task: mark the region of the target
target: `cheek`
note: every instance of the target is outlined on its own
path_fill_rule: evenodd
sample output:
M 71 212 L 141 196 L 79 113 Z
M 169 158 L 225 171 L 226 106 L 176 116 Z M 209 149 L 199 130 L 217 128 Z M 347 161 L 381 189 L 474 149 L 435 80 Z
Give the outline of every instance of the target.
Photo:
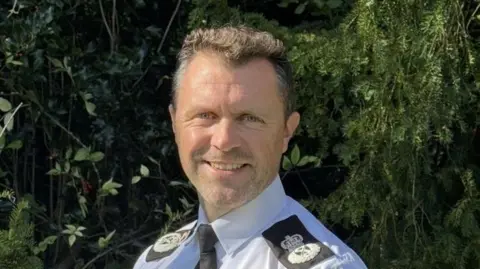
M 190 159 L 195 152 L 204 148 L 209 145 L 209 141 L 207 131 L 196 128 L 186 128 L 181 131 L 177 133 L 177 143 L 179 146 L 180 154 L 182 154 L 184 158 Z
M 258 134 L 250 138 L 250 147 L 256 156 L 257 160 L 261 162 L 271 162 L 275 157 L 281 153 L 283 146 L 283 140 L 281 136 L 277 133 L 273 132 L 269 132 L 267 133 Z

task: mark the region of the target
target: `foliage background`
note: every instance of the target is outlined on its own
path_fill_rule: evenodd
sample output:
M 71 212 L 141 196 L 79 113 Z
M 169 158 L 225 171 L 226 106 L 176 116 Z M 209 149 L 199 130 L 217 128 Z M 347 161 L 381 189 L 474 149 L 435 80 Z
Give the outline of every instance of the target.
M 189 1 L 117 0 L 15 0 L 0 2 L 0 107 L 3 124 L 0 139 L 0 187 L 5 190 L 0 197 L 0 268 L 130 268 L 140 252 L 160 235 L 195 218 L 197 199 L 179 164 L 167 112 L 175 56 L 186 33 L 195 27 L 242 23 L 271 31 L 285 42 L 295 67 L 301 125 L 283 162 L 282 177 L 288 194 L 300 200 L 330 228 L 360 254 L 370 268 L 480 268 L 479 137 L 477 133 L 479 122 L 478 18 L 479 2 L 472 0 L 408 0 L 404 1 L 346 0 L 193 0 Z

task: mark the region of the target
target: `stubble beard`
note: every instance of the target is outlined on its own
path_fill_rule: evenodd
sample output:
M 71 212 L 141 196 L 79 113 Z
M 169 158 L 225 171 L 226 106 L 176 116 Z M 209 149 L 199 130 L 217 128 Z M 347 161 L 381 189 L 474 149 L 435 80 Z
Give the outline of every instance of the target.
M 195 187 L 199 196 L 200 201 L 203 207 L 208 207 L 207 210 L 216 212 L 217 217 L 224 215 L 233 210 L 240 207 L 254 199 L 273 181 L 274 177 L 271 179 L 267 179 L 270 175 L 269 171 L 259 174 L 252 166 L 253 172 L 248 181 L 240 186 L 229 186 L 222 185 L 197 173 L 196 176 L 197 181 L 193 184 Z

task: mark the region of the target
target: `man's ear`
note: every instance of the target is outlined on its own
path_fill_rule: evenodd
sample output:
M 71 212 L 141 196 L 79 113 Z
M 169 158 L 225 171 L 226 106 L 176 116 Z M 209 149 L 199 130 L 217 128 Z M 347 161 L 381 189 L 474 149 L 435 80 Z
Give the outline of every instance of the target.
M 297 112 L 293 112 L 289 117 L 286 122 L 284 133 L 283 144 L 283 153 L 287 152 L 289 142 L 299 124 L 300 120 L 300 114 Z
M 174 133 L 176 133 L 175 126 L 175 111 L 176 113 L 175 109 L 171 103 L 169 106 L 169 111 L 171 119 L 172 125 L 173 134 Z

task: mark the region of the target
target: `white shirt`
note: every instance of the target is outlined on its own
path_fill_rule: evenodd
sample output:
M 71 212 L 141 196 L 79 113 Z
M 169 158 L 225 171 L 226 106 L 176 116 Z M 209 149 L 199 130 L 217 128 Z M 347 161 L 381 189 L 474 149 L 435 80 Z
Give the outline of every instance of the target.
M 354 269 L 366 269 L 366 266 L 358 255 L 331 232 L 305 208 L 286 194 L 278 175 L 274 181 L 260 195 L 250 202 L 210 223 L 219 240 L 215 245 L 218 269 Z M 135 264 L 134 269 L 194 269 L 199 259 L 199 248 L 195 235 L 198 224 L 208 223 L 203 209 L 199 206 L 198 219 L 181 228 L 174 233 L 164 236 L 142 253 Z

